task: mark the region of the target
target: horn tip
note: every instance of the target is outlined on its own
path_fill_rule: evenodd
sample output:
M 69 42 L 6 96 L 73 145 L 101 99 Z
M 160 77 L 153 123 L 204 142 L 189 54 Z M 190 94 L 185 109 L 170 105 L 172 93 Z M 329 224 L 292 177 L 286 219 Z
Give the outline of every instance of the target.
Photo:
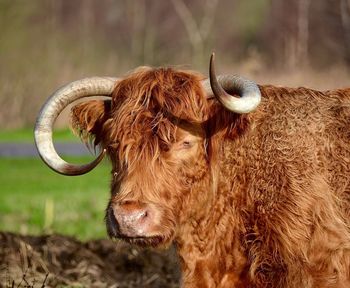
M 210 59 L 209 66 L 209 70 L 210 80 L 211 82 L 215 79 L 212 78 L 216 78 L 215 73 L 214 61 L 215 59 L 215 52 L 212 52 Z
M 214 50 L 211 54 L 210 61 L 213 61 L 215 57 L 215 53 Z

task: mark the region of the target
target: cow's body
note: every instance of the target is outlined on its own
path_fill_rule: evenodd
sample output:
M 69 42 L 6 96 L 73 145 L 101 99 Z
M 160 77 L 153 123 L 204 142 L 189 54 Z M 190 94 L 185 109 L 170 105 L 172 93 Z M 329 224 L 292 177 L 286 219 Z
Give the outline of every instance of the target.
M 216 195 L 200 216 L 184 227 L 178 241 L 179 252 L 183 262 L 185 287 L 350 287 L 350 116 L 350 89 L 333 91 L 323 93 L 303 88 L 293 89 L 265 86 L 261 88 L 263 101 L 257 110 L 249 115 L 250 125 L 242 136 L 224 140 L 218 166 L 219 179 Z M 202 194 L 211 193 L 203 189 Z
M 106 79 L 89 79 L 63 87 L 49 99 L 40 116 L 36 128 L 38 148 L 45 162 L 59 173 L 70 175 L 83 174 L 95 167 L 97 162 L 77 168 L 60 160 L 47 139 L 50 135 L 53 123 L 52 111 L 58 111 L 75 99 L 85 96 L 111 94 L 111 99 L 106 101 L 90 101 L 75 106 L 72 113 L 73 127 L 94 136 L 95 143 L 106 149 L 112 164 L 111 199 L 105 212 L 108 234 L 142 246 L 168 246 L 174 241 L 181 259 L 184 287 L 250 287 L 293 288 L 350 287 L 350 89 L 321 92 L 303 88 L 293 89 L 260 85 L 261 97 L 256 85 L 241 79 L 230 88 L 244 92 L 237 105 L 229 111 L 231 96 L 217 88 L 212 68 L 210 75 L 212 91 L 220 103 L 211 97 L 199 74 L 162 68 L 156 69 L 142 68 L 111 85 Z M 226 88 L 235 78 L 224 77 L 219 79 Z M 237 106 L 245 109 L 240 115 L 236 110 Z M 252 100 L 248 106 L 245 99 Z M 255 109 L 261 98 L 261 104 Z

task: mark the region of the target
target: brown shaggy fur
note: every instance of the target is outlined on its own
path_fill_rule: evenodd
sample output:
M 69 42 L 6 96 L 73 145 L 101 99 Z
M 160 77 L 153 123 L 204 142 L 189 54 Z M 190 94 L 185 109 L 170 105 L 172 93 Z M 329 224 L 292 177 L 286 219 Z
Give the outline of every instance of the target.
M 72 111 L 73 127 L 94 136 L 96 143 L 106 148 L 113 165 L 112 177 L 111 202 L 123 199 L 142 201 L 153 206 L 161 214 L 161 240 L 144 241 L 141 245 L 167 245 L 174 241 L 181 259 L 184 287 L 350 287 L 350 89 L 321 92 L 303 88 L 281 88 L 270 86 L 260 86 L 263 101 L 257 110 L 247 115 L 238 115 L 229 112 L 213 100 L 206 100 L 200 84 L 201 76 L 194 73 L 162 68 L 156 69 L 140 68 L 118 83 L 113 94 L 112 101 L 91 101 L 75 106 Z

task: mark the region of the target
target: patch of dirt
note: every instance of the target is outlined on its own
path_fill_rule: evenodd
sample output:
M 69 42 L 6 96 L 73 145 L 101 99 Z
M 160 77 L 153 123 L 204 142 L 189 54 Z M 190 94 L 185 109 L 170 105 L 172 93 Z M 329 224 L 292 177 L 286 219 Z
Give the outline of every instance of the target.
M 140 249 L 129 245 L 123 242 L 113 242 L 109 240 L 96 240 L 83 243 L 73 238 L 59 235 L 37 236 L 23 236 L 11 233 L 0 232 L 0 287 L 30 287 L 34 288 L 53 287 L 118 287 L 122 288 L 141 287 L 179 287 L 180 272 L 177 258 L 174 248 L 166 251 L 159 251 Z

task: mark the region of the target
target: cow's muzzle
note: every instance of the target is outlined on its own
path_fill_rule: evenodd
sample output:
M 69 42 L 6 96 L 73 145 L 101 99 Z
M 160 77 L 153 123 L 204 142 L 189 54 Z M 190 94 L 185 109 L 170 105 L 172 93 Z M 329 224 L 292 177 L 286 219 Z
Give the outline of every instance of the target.
M 115 203 L 111 202 L 108 207 L 106 213 L 106 223 L 108 235 L 112 238 L 120 238 L 132 243 L 144 245 L 145 242 L 160 243 L 163 237 L 157 233 L 157 226 L 155 223 L 155 214 L 149 206 L 145 203 L 134 201 L 123 201 Z

